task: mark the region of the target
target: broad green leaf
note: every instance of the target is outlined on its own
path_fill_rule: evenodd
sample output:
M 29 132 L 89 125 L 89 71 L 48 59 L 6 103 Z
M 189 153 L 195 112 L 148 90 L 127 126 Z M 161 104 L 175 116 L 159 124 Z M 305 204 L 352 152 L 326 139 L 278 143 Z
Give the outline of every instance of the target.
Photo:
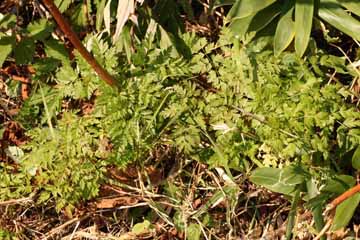
M 243 18 L 235 19 L 232 21 L 229 27 L 229 28 L 235 36 L 239 37 L 243 37 L 246 33 L 247 32 L 252 20 L 255 15 L 254 14 Z
M 353 13 L 359 16 L 360 16 L 360 1 L 350 0 L 337 0 L 337 2 L 338 2 L 344 7 Z
M 304 53 L 308 45 L 310 37 L 312 27 L 314 8 L 314 0 L 296 0 L 295 13 L 295 49 L 297 54 L 301 57 Z
M 289 195 L 294 192 L 298 184 L 301 184 L 305 179 L 304 173 L 300 172 L 298 167 L 290 166 L 283 169 L 264 167 L 266 168 L 259 168 L 253 171 L 250 180 L 254 183 L 265 187 L 272 191 Z
M 341 7 L 337 2 L 330 0 L 324 0 L 320 2 L 319 13 L 320 18 L 327 22 L 339 30 L 359 41 L 360 41 L 360 21 L 359 21 L 352 17 L 344 10 Z
M 200 224 L 196 224 L 192 223 L 193 224 L 190 224 L 186 230 L 187 236 L 187 240 L 200 240 L 201 234 L 201 229 L 199 225 Z
M 228 15 L 227 17 L 228 19 L 241 18 L 247 17 L 251 15 L 255 14 L 262 9 L 266 8 L 268 6 L 276 1 L 277 0 L 237 0 L 236 2 L 230 10 Z
M 275 3 L 264 9 L 263 9 L 256 14 L 252 20 L 250 25 L 248 31 L 249 32 L 255 31 L 256 32 L 264 28 L 274 20 L 281 12 L 281 3 L 279 2 L 275 2 Z
M 360 146 L 358 146 L 353 155 L 352 160 L 352 165 L 355 169 L 360 170 Z
M 352 176 L 346 175 L 338 175 L 333 178 L 328 180 L 324 187 L 321 190 L 321 192 L 327 192 L 340 194 L 344 192 L 351 187 L 355 185 L 356 181 Z
M 2 66 L 7 57 L 12 51 L 13 47 L 15 44 L 15 38 L 11 36 L 4 36 L 0 35 L 0 67 Z
M 333 222 L 331 229 L 333 231 L 335 231 L 343 227 L 347 226 L 353 215 L 357 207 L 360 202 L 360 193 L 357 193 L 340 204 L 336 209 L 336 210 Z
M 280 19 L 276 29 L 274 40 L 274 52 L 277 56 L 289 46 L 293 39 L 295 34 L 294 23 L 292 16 L 294 8 L 293 7 L 289 9 L 288 9 Z

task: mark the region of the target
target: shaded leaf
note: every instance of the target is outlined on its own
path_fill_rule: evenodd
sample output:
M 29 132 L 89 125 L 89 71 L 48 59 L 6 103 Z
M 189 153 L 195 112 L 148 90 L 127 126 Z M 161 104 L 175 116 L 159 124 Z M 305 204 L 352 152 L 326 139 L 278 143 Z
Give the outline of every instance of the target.
M 352 160 L 352 165 L 355 169 L 360 170 L 360 146 L 358 146 L 353 155 Z
M 27 64 L 31 62 L 32 61 L 35 50 L 35 44 L 33 40 L 34 39 L 25 38 L 15 47 L 14 52 L 17 65 L 18 64 Z
M 228 16 L 226 16 L 230 19 L 237 18 L 242 18 L 247 17 L 258 12 L 259 10 L 263 9 L 276 1 L 277 0 L 237 0 L 229 12 Z

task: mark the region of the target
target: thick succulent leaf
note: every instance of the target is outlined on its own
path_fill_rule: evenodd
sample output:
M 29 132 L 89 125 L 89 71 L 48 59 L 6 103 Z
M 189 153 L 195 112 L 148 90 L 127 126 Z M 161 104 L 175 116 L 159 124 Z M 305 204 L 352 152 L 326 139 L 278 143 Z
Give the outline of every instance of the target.
M 295 12 L 295 49 L 297 54 L 301 57 L 304 53 L 308 45 L 310 37 L 312 26 L 313 17 L 314 9 L 314 0 L 298 0 L 296 1 Z
M 274 51 L 275 55 L 278 55 L 288 47 L 294 38 L 295 32 L 294 22 L 292 18 L 292 15 L 294 8 L 290 8 L 288 11 L 283 14 L 280 19 L 276 29 L 274 40 Z
M 239 37 L 240 37 L 244 36 L 246 32 L 247 32 L 252 21 L 255 15 L 255 14 L 243 18 L 235 19 L 231 22 L 229 28 L 233 33 L 235 35 Z
M 344 7 L 353 13 L 359 16 L 360 16 L 360 1 L 350 0 L 351 1 L 347 0 L 337 0 L 337 2 L 338 2 Z
M 248 30 L 248 32 L 256 31 L 255 32 L 259 31 L 264 28 L 274 20 L 281 12 L 281 3 L 279 2 L 275 2 L 275 3 L 264 9 L 260 11 L 256 14 L 252 20 Z
M 360 41 L 360 21 L 357 20 L 349 15 L 337 2 L 330 0 L 324 0 L 320 2 L 319 13 L 320 18 L 327 22 L 339 30 L 359 41 Z
M 277 0 L 237 0 L 229 12 L 228 17 L 229 19 L 238 18 L 242 18 L 250 16 L 250 15 L 254 14 L 270 5 L 276 1 Z
M 335 231 L 343 227 L 347 226 L 353 215 L 355 211 L 355 210 L 360 202 L 360 193 L 357 193 L 340 204 L 336 209 L 336 210 L 333 222 L 331 229 L 333 231 Z

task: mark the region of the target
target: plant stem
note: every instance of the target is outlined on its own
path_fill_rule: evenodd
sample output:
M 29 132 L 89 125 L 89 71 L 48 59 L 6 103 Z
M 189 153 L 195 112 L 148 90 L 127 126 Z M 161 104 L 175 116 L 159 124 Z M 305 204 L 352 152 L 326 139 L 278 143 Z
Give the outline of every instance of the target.
M 65 35 L 79 52 L 82 56 L 89 64 L 99 76 L 102 79 L 110 86 L 117 86 L 116 81 L 96 60 L 89 52 L 84 46 L 76 34 L 71 27 L 52 0 L 42 0 L 42 1 L 57 23 L 59 27 Z

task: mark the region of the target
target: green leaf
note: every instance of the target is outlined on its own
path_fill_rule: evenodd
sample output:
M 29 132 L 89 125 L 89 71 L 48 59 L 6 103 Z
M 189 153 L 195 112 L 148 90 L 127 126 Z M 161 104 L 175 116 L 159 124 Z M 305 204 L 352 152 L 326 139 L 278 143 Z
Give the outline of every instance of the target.
M 338 2 L 344 7 L 353 13 L 359 16 L 360 16 L 360 2 L 358 1 L 352 0 L 354 1 L 344 0 L 337 0 L 337 2 Z
M 1 28 L 5 28 L 5 29 L 14 27 L 16 24 L 16 15 L 12 14 L 10 14 L 2 15 L 0 12 L 0 26 Z
M 235 36 L 242 37 L 243 37 L 248 30 L 253 18 L 254 18 L 255 14 L 248 16 L 243 18 L 235 19 L 232 21 L 229 27 L 229 28 Z
M 355 169 L 360 170 L 360 146 L 358 146 L 354 153 L 352 157 L 352 165 Z
M 63 64 L 69 62 L 69 56 L 67 51 L 66 50 L 64 45 L 54 39 L 50 39 L 45 42 L 45 50 L 47 57 L 49 57 L 60 60 Z
M 210 1 L 210 9 L 209 7 L 210 11 L 211 11 L 217 8 L 222 6 L 233 5 L 235 2 L 235 0 L 216 0 L 214 1 Z
M 15 44 L 15 38 L 11 36 L 1 36 L 0 34 L 0 67 L 2 66 L 7 57 L 12 51 L 13 47 Z
M 265 187 L 272 191 L 285 194 L 290 195 L 294 192 L 297 187 L 297 185 L 302 183 L 305 179 L 305 175 L 302 169 L 298 167 L 294 166 L 290 166 L 283 169 L 264 167 L 266 168 L 259 168 L 253 171 L 250 180 L 254 183 Z
M 104 11 L 107 0 L 101 0 L 99 5 L 97 9 L 96 18 L 96 29 L 99 33 L 101 31 L 103 20 L 104 22 Z
M 201 229 L 199 225 L 200 224 L 196 224 L 192 223 L 193 224 L 190 224 L 186 230 L 187 234 L 187 240 L 200 240 L 201 234 Z
M 336 210 L 333 222 L 331 229 L 331 231 L 335 231 L 343 227 L 347 226 L 353 215 L 360 201 L 360 193 L 357 193 L 340 204 L 336 209 Z
M 16 46 L 14 52 L 17 65 L 18 64 L 27 64 L 31 62 L 32 61 L 35 50 L 35 44 L 33 40 L 34 39 L 25 38 Z
M 277 56 L 289 46 L 293 39 L 295 34 L 294 23 L 292 19 L 292 15 L 294 8 L 292 8 L 294 7 L 290 8 L 284 13 L 280 19 L 276 29 L 274 40 L 274 52 Z
M 29 32 L 29 37 L 30 37 L 37 40 L 43 40 L 49 36 L 53 29 L 52 25 L 49 23 L 47 19 L 41 19 L 38 21 L 30 23 L 27 27 L 27 31 Z
M 275 3 L 264 9 L 263 9 L 256 14 L 253 18 L 249 27 L 248 32 L 250 32 L 255 31 L 255 32 L 259 31 L 264 28 L 274 20 L 281 12 L 281 3 L 279 2 L 275 2 Z
M 74 0 L 55 0 L 54 2 L 57 6 L 60 12 L 63 12 L 68 9 L 68 8 L 73 1 Z
M 247 17 L 251 15 L 256 13 L 262 9 L 263 9 L 275 2 L 277 0 L 237 0 L 236 2 L 230 10 L 228 15 L 227 17 L 228 19 L 241 18 Z
M 321 192 L 328 192 L 333 193 L 340 194 L 344 192 L 348 189 L 355 185 L 356 181 L 352 176 L 346 175 L 338 175 L 333 178 L 329 179 L 325 185 L 321 190 Z
M 308 45 L 310 37 L 312 26 L 313 17 L 314 9 L 314 0 L 296 0 L 295 13 L 295 48 L 297 55 L 301 57 L 304 53 Z
M 327 22 L 334 27 L 355 39 L 359 41 L 360 41 L 360 21 L 359 21 L 352 17 L 344 10 L 341 7 L 338 3 L 332 0 L 323 0 L 320 2 L 319 13 L 320 18 Z
M 149 231 L 151 227 L 151 223 L 147 220 L 145 220 L 141 223 L 138 223 L 134 225 L 132 229 L 132 233 L 136 234 L 134 235 L 139 235 L 145 233 Z

